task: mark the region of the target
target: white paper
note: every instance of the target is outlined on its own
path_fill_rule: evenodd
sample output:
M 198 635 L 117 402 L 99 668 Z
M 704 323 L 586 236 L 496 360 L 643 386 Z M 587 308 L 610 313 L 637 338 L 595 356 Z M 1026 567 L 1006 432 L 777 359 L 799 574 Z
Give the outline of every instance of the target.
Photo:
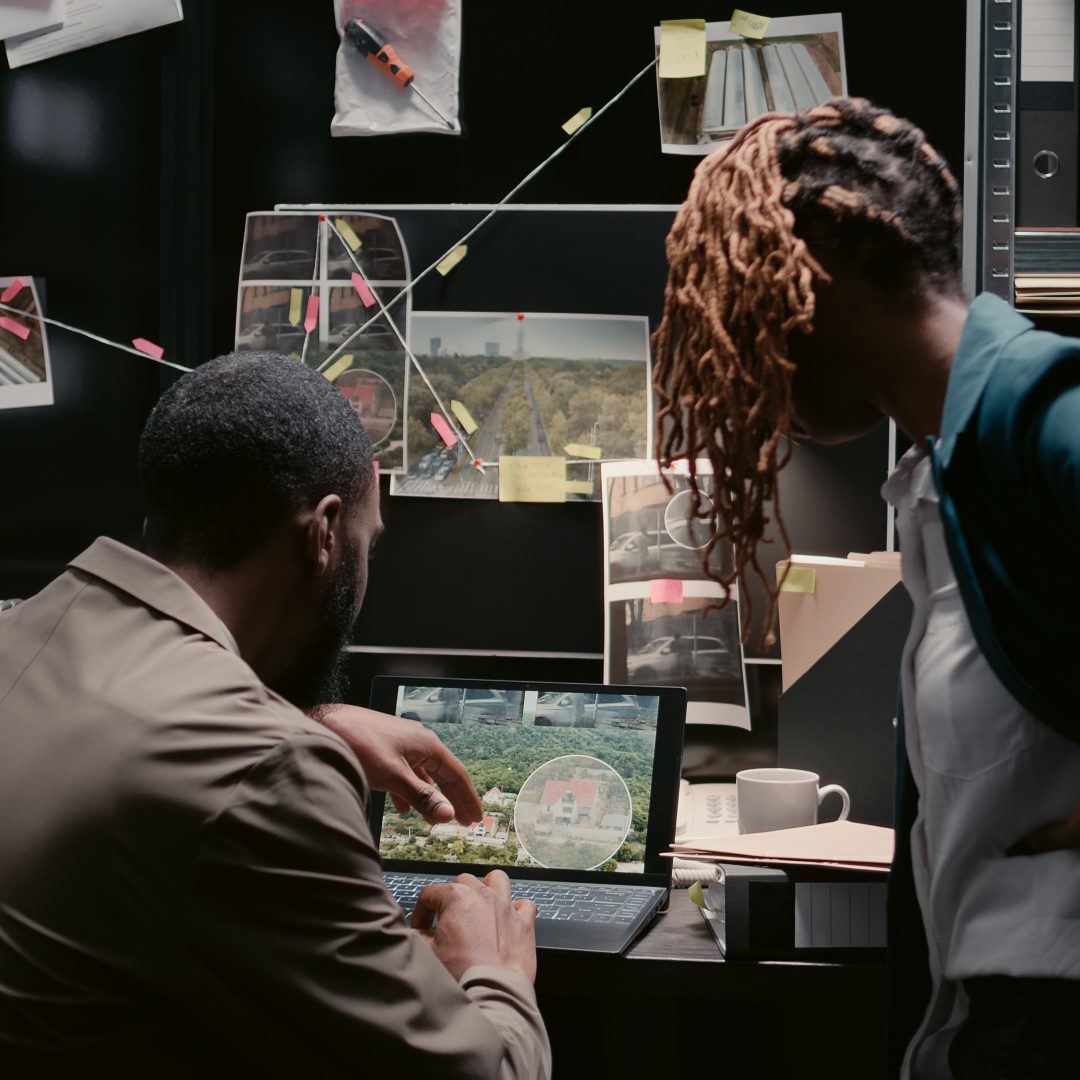
M 180 21 L 183 17 L 180 0 L 63 0 L 64 25 L 58 30 L 7 41 L 7 55 L 9 66 L 15 68 L 129 35 Z
M 1075 0 L 1024 0 L 1021 8 L 1020 81 L 1045 82 L 1072 82 L 1074 75 L 1075 23 Z
M 62 27 L 64 20 L 63 0 L 0 0 L 0 40 L 31 34 L 35 34 Z
M 841 15 L 835 14 L 771 18 L 764 39 L 751 40 L 730 31 L 730 22 L 706 23 L 707 73 L 702 77 L 683 79 L 656 79 L 663 153 L 704 156 L 726 143 L 743 124 L 766 112 L 791 112 L 819 104 L 834 96 L 848 94 Z M 655 48 L 659 54 L 660 28 L 654 27 Z
M 50 357 L 45 324 L 33 317 L 41 310 L 32 278 L 24 274 L 0 278 L 0 295 L 14 280 L 21 280 L 25 285 L 0 311 L 0 315 L 30 327 L 31 332 L 25 341 L 6 329 L 0 328 L 0 409 L 53 405 L 53 394 Z M 17 312 L 8 308 L 18 308 Z
M 738 590 L 733 586 L 729 605 L 719 611 L 712 606 L 724 598 L 723 588 L 704 574 L 700 561 L 701 522 L 687 528 L 687 485 L 682 467 L 667 473 L 676 490 L 668 493 L 656 460 L 606 462 L 602 467 L 605 573 L 605 616 L 604 681 L 642 685 L 686 686 L 688 693 L 687 723 L 723 725 L 751 729 L 741 637 Z M 670 582 L 682 596 L 676 601 L 652 600 L 654 588 L 661 582 Z M 696 470 L 705 483 L 711 478 L 711 463 L 699 460 Z M 719 546 L 714 553 L 718 558 L 730 557 L 730 544 L 726 553 Z
M 498 499 L 500 456 L 566 457 L 566 481 L 590 487 L 588 493 L 567 489 L 566 501 L 598 500 L 599 460 L 574 456 L 565 446 L 594 446 L 602 458 L 636 457 L 648 451 L 652 429 L 649 330 L 647 316 L 542 312 L 413 312 L 411 326 L 414 354 L 433 384 L 451 388 L 444 404 L 458 398 L 471 412 L 479 428 L 466 438 L 472 453 L 484 463 L 483 473 L 471 465 L 462 444 L 444 450 L 428 419 L 439 407 L 416 370 L 409 372 L 409 455 L 407 475 L 393 479 L 390 494 L 447 498 Z

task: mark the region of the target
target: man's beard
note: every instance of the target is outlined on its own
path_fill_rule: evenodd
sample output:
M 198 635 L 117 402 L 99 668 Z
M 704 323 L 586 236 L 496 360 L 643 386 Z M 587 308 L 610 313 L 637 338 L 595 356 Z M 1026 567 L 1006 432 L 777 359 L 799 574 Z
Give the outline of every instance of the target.
M 321 605 L 318 630 L 298 655 L 292 668 L 270 687 L 303 711 L 319 705 L 343 702 L 349 687 L 346 669 L 347 647 L 359 609 L 357 585 L 358 550 L 347 538 L 343 546 L 341 562 L 328 585 Z

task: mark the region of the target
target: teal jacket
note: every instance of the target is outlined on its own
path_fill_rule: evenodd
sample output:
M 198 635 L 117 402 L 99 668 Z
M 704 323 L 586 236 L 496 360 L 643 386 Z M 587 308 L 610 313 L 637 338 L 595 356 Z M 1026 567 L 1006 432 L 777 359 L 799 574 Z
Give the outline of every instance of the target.
M 1014 697 L 1034 715 L 1072 741 L 1080 741 L 1080 463 L 1080 341 L 1040 331 L 1000 299 L 985 293 L 973 302 L 951 367 L 938 447 L 931 450 L 942 519 L 954 569 L 975 638 L 997 676 Z
M 1080 341 L 1040 331 L 1001 300 L 987 293 L 973 301 L 949 375 L 939 443 L 928 438 L 942 519 L 953 568 L 976 641 L 999 679 L 1014 697 L 1035 716 L 1074 742 L 1080 741 L 1080 433 Z M 929 999 L 928 956 L 911 869 L 910 834 L 919 802 L 904 752 L 903 711 L 901 706 L 897 769 L 896 853 L 889 881 L 889 1059 L 895 1072 Z

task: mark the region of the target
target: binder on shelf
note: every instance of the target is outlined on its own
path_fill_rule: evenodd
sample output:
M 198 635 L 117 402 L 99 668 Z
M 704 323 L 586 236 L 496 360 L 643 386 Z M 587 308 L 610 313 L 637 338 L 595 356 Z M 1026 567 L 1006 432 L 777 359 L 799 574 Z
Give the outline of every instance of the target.
M 1017 90 L 1016 223 L 1019 228 L 1078 226 L 1078 143 L 1080 139 L 1080 101 L 1077 77 L 1077 27 L 1075 0 L 1024 0 L 1020 9 L 1018 83 Z
M 771 959 L 881 961 L 886 944 L 886 882 L 821 870 L 784 870 L 723 863 L 723 881 L 711 884 L 704 894 L 708 906 L 702 913 L 719 947 L 728 960 Z

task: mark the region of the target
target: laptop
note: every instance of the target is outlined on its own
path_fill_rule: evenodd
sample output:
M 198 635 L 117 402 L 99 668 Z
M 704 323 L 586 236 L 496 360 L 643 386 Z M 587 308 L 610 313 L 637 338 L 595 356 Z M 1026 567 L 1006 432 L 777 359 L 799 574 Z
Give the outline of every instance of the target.
M 482 800 L 483 820 L 467 825 L 455 821 L 430 827 L 416 811 L 402 816 L 382 793 L 372 793 L 371 828 L 378 843 L 388 889 L 408 916 L 424 886 L 466 872 L 482 876 L 497 866 L 510 876 L 514 898 L 530 897 L 539 908 L 536 932 L 538 948 L 620 954 L 668 904 L 671 884 L 671 860 L 660 857 L 673 839 L 687 697 L 684 689 L 512 681 L 383 676 L 373 679 L 371 708 L 418 721 L 432 730 L 466 767 Z

